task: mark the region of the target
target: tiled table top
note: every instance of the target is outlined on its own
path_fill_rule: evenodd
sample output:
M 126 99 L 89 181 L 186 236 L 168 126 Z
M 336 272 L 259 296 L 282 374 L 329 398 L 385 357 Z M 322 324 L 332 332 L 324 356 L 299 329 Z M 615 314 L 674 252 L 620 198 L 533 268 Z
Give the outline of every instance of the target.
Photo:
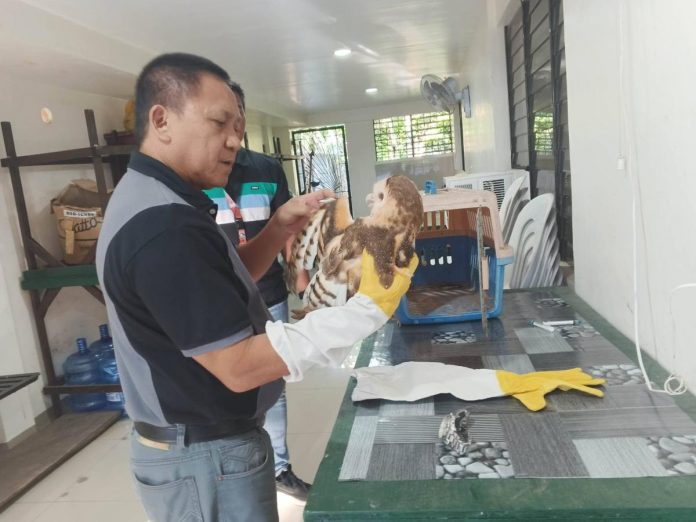
M 497 520 L 542 520 L 577 516 L 597 519 L 696 520 L 696 496 L 688 492 L 696 489 L 696 422 L 696 401 L 691 395 L 677 399 L 648 392 L 632 359 L 632 345 L 570 291 L 561 289 L 506 293 L 502 317 L 490 321 L 487 337 L 478 322 L 410 327 L 389 326 L 364 343 L 358 366 L 391 365 L 411 360 L 443 362 L 477 368 L 503 369 L 520 372 L 578 367 L 607 379 L 604 399 L 560 391 L 547 396 L 548 404 L 544 412 L 530 413 L 512 397 L 466 403 L 446 394 L 412 403 L 370 401 L 354 404 L 350 401 L 350 385 L 305 513 L 306 520 L 416 519 L 443 516 L 452 519 L 474 517 Z M 458 455 L 438 439 L 438 427 L 444 415 L 466 408 L 470 413 L 471 435 L 476 444 Z M 577 319 L 581 324 L 557 329 L 553 334 L 527 325 L 530 320 Z M 663 370 L 651 363 L 651 376 L 658 381 L 664 377 Z

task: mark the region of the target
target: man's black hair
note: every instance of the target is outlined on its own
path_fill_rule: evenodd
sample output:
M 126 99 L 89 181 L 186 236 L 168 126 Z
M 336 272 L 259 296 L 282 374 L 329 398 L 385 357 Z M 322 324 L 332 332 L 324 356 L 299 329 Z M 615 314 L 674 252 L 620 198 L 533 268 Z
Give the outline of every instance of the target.
M 222 68 L 208 59 L 195 55 L 183 53 L 168 53 L 156 57 L 143 68 L 136 82 L 135 111 L 136 120 L 135 129 L 136 142 L 139 147 L 142 143 L 148 127 L 149 111 L 153 105 L 162 105 L 178 113 L 183 109 L 186 99 L 196 93 L 200 83 L 200 74 L 205 73 L 211 74 L 226 82 L 230 81 L 228 73 Z
M 230 88 L 237 96 L 241 104 L 243 110 L 245 111 L 245 96 L 244 91 L 241 86 L 236 82 L 232 80 L 227 82 Z

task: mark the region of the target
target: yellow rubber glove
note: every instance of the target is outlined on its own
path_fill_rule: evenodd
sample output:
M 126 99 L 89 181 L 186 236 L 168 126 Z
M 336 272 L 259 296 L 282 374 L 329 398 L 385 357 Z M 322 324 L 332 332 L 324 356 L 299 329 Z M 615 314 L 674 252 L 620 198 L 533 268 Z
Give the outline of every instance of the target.
M 387 289 L 380 283 L 378 275 L 376 271 L 374 257 L 365 250 L 363 250 L 361 261 L 361 279 L 358 292 L 370 298 L 384 312 L 387 317 L 391 317 L 398 306 L 401 298 L 408 290 L 411 282 L 411 278 L 418 265 L 418 257 L 415 253 L 407 268 L 401 269 L 394 267 L 394 281 Z
M 603 391 L 588 386 L 604 384 L 605 380 L 601 378 L 595 378 L 585 373 L 579 368 L 566 370 L 534 372 L 525 374 L 518 374 L 502 370 L 495 371 L 501 389 L 505 395 L 512 395 L 523 403 L 529 410 L 536 411 L 543 409 L 546 405 L 544 395 L 558 388 L 565 392 L 572 389 L 599 397 L 604 397 Z

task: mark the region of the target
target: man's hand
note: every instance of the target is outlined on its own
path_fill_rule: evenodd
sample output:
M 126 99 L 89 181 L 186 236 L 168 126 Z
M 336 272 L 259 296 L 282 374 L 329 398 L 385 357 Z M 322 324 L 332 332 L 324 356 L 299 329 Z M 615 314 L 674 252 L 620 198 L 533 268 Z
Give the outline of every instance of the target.
M 305 225 L 309 220 L 321 207 L 320 201 L 324 199 L 337 197 L 331 189 L 323 189 L 305 195 L 294 197 L 278 208 L 274 216 L 277 225 L 281 227 L 286 234 L 295 234 L 302 230 Z
M 301 231 L 310 218 L 321 208 L 320 200 L 335 197 L 332 190 L 321 190 L 305 195 L 293 198 L 278 208 L 262 231 L 250 241 L 238 247 L 237 252 L 255 281 L 259 280 L 266 272 L 278 255 L 283 249 L 291 236 Z

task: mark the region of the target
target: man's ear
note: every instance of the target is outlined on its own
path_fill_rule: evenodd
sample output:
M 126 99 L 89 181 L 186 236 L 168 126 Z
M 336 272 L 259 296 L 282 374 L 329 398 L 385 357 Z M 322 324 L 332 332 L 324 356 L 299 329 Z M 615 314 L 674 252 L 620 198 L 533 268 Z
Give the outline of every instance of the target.
M 169 119 L 171 115 L 167 108 L 161 105 L 153 105 L 149 112 L 149 127 L 151 132 L 156 136 L 159 141 L 167 143 L 171 142 L 170 123 Z

